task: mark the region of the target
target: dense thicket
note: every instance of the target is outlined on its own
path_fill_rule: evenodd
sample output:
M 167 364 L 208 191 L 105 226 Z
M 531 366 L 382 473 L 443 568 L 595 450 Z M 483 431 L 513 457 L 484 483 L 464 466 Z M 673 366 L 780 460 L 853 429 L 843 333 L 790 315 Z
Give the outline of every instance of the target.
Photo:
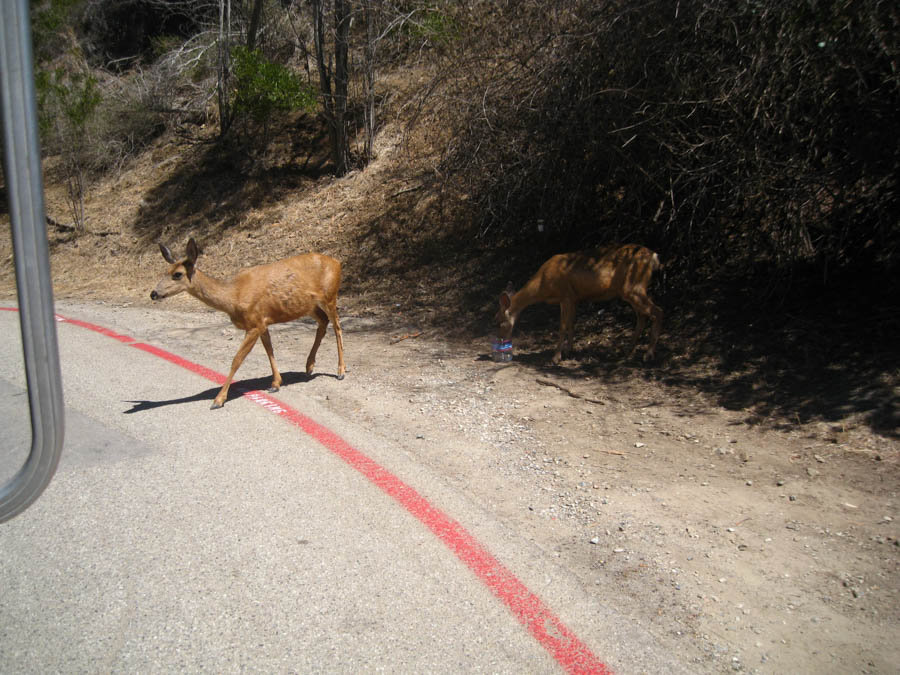
M 875 0 L 779 2 L 775 0 L 668 2 L 524 2 L 490 7 L 490 31 L 466 31 L 472 41 L 451 59 L 452 83 L 446 87 L 451 132 L 442 168 L 470 198 L 479 236 L 525 242 L 549 237 L 554 248 L 573 248 L 614 240 L 632 240 L 654 246 L 687 279 L 765 268 L 795 275 L 801 270 L 823 283 L 881 273 L 881 283 L 894 287 L 900 243 L 898 180 L 900 173 L 900 23 L 897 2 Z M 470 14 L 459 18 L 484 23 Z

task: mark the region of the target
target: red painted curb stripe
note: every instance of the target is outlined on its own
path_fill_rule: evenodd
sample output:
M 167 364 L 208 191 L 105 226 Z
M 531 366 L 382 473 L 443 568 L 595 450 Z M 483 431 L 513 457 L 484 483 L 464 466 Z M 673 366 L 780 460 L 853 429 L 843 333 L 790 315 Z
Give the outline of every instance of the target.
M 154 346 L 145 343 L 133 342 L 131 346 L 163 359 L 197 374 L 219 385 L 223 385 L 227 379 L 226 376 L 198 364 L 193 363 L 171 353 Z
M 398 502 L 430 530 L 463 562 L 468 566 L 529 630 L 534 638 L 570 673 L 583 673 L 606 674 L 611 672 L 536 596 L 477 541 L 461 524 L 435 507 L 411 487 L 328 429 L 265 393 L 256 391 L 244 395 L 288 420 L 354 468 Z
M 124 343 L 135 343 L 134 339 L 130 337 L 118 334 L 106 328 L 93 324 L 76 319 L 66 317 L 56 314 L 55 317 L 58 322 L 70 323 L 77 326 L 88 329 L 106 336 Z
M 242 395 L 281 417 L 307 434 L 364 476 L 392 498 L 430 530 L 509 608 L 516 617 L 565 670 L 574 674 L 610 675 L 612 671 L 604 664 L 552 613 L 548 607 L 475 539 L 461 524 L 435 507 L 410 486 L 330 430 L 282 402 L 260 391 L 250 391 Z M 164 350 L 87 322 L 56 315 L 58 321 L 72 324 L 105 335 L 163 359 L 219 384 L 223 384 L 226 378 L 222 375 Z M 3 306 L 2 310 L 17 311 Z

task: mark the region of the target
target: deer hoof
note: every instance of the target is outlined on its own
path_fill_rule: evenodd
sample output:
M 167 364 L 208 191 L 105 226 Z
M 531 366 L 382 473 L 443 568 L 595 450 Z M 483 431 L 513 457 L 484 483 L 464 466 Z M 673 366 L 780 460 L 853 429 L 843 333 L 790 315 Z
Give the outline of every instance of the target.
M 341 374 L 337 375 L 337 377 L 338 380 L 342 380 L 346 377 L 345 376 L 344 374 Z
M 272 386 L 266 391 L 269 393 L 275 393 L 279 391 L 280 391 L 280 387 Z
M 224 404 L 216 401 L 214 401 L 210 409 L 213 410 L 222 408 Z

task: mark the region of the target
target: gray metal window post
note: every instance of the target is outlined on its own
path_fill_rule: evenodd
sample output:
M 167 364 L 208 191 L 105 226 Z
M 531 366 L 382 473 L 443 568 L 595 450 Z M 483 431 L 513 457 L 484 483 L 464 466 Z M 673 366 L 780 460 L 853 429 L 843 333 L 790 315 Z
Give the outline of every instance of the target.
M 28 459 L 16 475 L 0 489 L 0 522 L 4 522 L 26 509 L 45 489 L 55 472 L 63 445 L 64 409 L 48 252 L 37 122 L 28 0 L 0 0 L 0 101 L 2 105 L 4 172 L 8 193 L 16 272 L 19 309 L 32 428 L 32 445 Z

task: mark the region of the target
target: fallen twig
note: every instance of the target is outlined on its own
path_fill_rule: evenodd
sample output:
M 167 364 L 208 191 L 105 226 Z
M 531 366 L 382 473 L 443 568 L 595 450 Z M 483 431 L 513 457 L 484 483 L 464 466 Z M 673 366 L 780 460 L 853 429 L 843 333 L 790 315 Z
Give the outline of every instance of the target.
M 627 453 L 621 451 L 611 450 L 601 450 L 599 451 L 608 454 L 620 456 L 627 456 Z
M 417 332 L 412 334 L 408 333 L 401 336 L 395 337 L 391 340 L 390 344 L 395 344 L 399 342 L 404 340 L 418 337 L 422 335 L 422 331 Z
M 390 197 L 395 198 L 402 195 L 422 189 L 425 185 L 420 184 L 415 186 L 414 186 L 400 190 L 392 194 Z
M 553 381 L 541 378 L 536 378 L 536 382 L 540 384 L 557 388 L 572 397 L 584 400 L 595 404 L 606 405 L 605 401 L 588 397 L 573 391 Z
M 58 230 L 62 232 L 73 232 L 77 229 L 74 225 L 70 225 L 59 222 L 49 216 L 45 216 L 47 224 L 53 226 Z

